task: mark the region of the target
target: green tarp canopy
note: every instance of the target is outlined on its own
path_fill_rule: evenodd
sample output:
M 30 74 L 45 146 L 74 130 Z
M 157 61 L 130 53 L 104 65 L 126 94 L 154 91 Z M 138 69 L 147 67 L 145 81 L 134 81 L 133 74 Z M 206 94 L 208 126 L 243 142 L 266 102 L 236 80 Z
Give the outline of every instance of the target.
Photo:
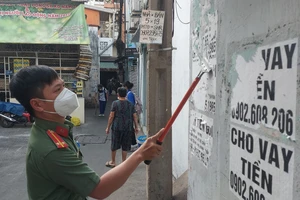
M 41 2 L 37 3 L 19 3 L 0 3 L 0 43 L 38 44 L 89 44 L 88 27 L 85 20 L 84 5 L 77 2 L 65 1 L 59 1 L 56 3 Z

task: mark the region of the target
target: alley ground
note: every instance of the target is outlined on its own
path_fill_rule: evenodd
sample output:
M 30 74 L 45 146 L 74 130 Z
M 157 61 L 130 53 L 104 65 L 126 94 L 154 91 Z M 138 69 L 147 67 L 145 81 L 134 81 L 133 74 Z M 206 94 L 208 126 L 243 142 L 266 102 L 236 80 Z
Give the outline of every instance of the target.
M 26 180 L 25 171 L 25 157 L 30 130 L 30 127 L 25 127 L 21 125 L 6 129 L 1 127 L 0 128 L 0 196 L 0 200 L 27 200 Z M 96 135 L 93 142 L 100 143 L 98 144 L 85 144 L 87 145 L 81 147 L 84 157 L 84 161 L 101 176 L 103 174 L 109 170 L 109 168 L 105 167 L 105 162 L 110 159 L 110 140 L 107 140 L 105 144 L 100 144 L 104 141 L 106 136 L 105 131 L 106 126 L 111 103 L 117 96 L 111 96 L 108 104 L 106 108 L 106 113 L 105 117 L 98 117 L 95 113 L 95 109 L 86 109 L 86 122 L 85 124 L 75 128 L 74 135 L 85 134 Z M 108 200 L 141 200 L 146 199 L 146 167 L 142 162 L 137 169 L 132 175 L 122 188 L 109 197 Z M 88 143 L 92 142 L 89 137 L 80 136 L 78 139 Z M 121 159 L 120 151 L 117 155 L 117 162 L 120 163 Z

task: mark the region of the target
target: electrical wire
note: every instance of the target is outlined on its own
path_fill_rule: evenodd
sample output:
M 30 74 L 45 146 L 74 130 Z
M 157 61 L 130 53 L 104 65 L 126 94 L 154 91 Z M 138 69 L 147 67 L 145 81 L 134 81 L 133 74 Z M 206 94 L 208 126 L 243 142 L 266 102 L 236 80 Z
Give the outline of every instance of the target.
M 178 4 L 177 0 L 176 0 L 176 4 L 175 8 L 176 6 L 175 10 L 178 20 L 183 24 L 188 25 L 186 24 L 190 24 L 190 22 L 183 22 L 180 18 L 178 13 L 178 9 L 177 6 L 181 9 L 182 9 L 180 5 Z

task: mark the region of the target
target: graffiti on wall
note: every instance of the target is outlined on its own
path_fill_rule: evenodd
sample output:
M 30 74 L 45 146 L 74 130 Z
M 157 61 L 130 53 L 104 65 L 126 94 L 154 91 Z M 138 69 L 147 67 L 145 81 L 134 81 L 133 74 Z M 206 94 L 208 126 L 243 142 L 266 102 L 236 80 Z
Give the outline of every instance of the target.
M 293 199 L 294 152 L 294 148 L 286 145 L 295 142 L 296 106 L 297 76 L 298 38 L 285 41 L 274 44 L 246 50 L 233 56 L 232 60 L 233 66 L 230 74 L 232 91 L 231 100 L 230 154 L 229 188 L 240 199 L 270 200 L 289 199 Z M 285 144 L 279 140 L 285 140 Z
M 94 105 L 94 103 L 93 98 L 97 89 L 97 86 L 100 82 L 100 77 L 99 79 L 100 71 L 100 63 L 98 53 L 98 39 L 99 41 L 98 32 L 98 28 L 96 27 L 89 27 L 89 31 L 90 43 L 91 49 L 93 53 L 91 70 L 90 71 L 90 79 L 87 81 L 86 82 L 84 92 L 85 101 L 86 107 L 93 107 Z

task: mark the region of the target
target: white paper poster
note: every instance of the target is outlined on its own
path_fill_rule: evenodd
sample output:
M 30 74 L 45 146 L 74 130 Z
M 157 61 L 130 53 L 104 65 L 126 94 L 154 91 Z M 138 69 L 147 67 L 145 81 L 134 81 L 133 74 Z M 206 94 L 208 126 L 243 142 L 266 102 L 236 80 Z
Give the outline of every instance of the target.
M 294 148 L 277 142 L 274 138 L 285 138 L 289 141 L 295 140 L 296 108 L 297 75 L 298 39 L 292 39 L 286 41 L 280 42 L 255 49 L 247 49 L 233 56 L 232 61 L 233 65 L 229 77 L 232 86 L 231 103 L 230 153 L 230 160 L 229 185 L 231 191 L 241 200 L 272 200 L 293 199 L 294 153 Z
M 194 111 L 191 111 L 190 122 L 190 134 L 189 141 L 191 154 L 198 158 L 203 164 L 206 168 L 208 165 L 211 154 L 213 143 L 213 119 L 209 118 Z
M 297 59 L 298 55 L 298 39 L 294 39 L 266 46 L 259 47 L 254 55 L 248 63 L 242 55 L 238 55 L 234 58 L 235 62 L 234 71 L 237 77 L 235 76 L 236 82 L 232 83 L 231 116 L 231 121 L 256 130 L 262 126 L 272 129 L 294 140 L 295 139 L 296 113 L 297 70 L 298 63 Z
M 143 9 L 140 25 L 140 43 L 158 44 L 162 44 L 163 31 L 164 25 L 164 21 L 165 13 L 164 11 L 144 10 Z
M 230 173 L 229 171 L 230 182 L 229 186 L 231 191 L 241 200 L 277 200 L 292 199 L 293 195 L 294 156 L 294 149 L 257 134 L 238 127 L 233 125 L 232 124 L 230 131 Z

